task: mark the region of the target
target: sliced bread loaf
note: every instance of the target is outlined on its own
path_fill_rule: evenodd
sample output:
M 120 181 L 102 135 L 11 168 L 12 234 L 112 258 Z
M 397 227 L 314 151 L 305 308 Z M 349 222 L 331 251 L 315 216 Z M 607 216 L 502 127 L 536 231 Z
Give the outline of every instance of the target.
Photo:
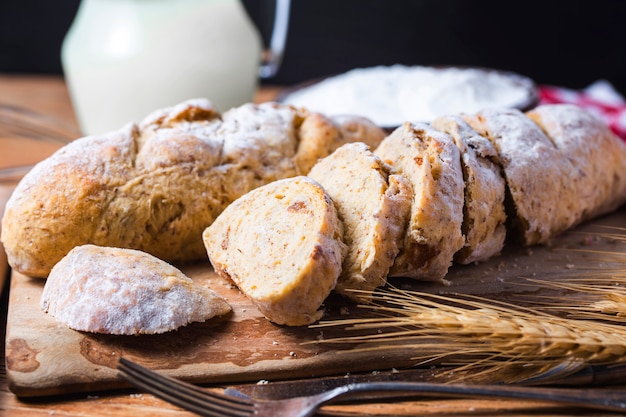
M 464 188 L 459 149 L 448 135 L 422 123 L 414 124 L 407 122 L 385 138 L 374 153 L 399 173 L 407 178 L 412 186 L 414 195 L 409 220 L 402 247 L 390 271 L 390 276 L 403 276 L 436 281 L 442 281 L 452 262 L 454 254 L 464 246 L 465 242 L 461 230 L 463 220 Z
M 336 291 L 352 298 L 357 298 L 366 294 L 350 290 L 369 292 L 386 283 L 388 272 L 400 248 L 412 200 L 412 190 L 406 179 L 399 175 L 390 174 L 390 167 L 373 154 L 365 143 L 349 143 L 338 148 L 335 152 L 318 162 L 309 173 L 309 176 L 321 184 L 333 200 L 345 229 L 344 240 L 348 247 L 348 252 L 343 263 L 343 269 L 335 288 Z
M 465 199 L 462 231 L 465 238 L 465 246 L 455 254 L 454 260 L 461 264 L 467 264 L 488 259 L 500 253 L 504 245 L 506 234 L 506 216 L 504 203 L 505 193 L 505 182 L 499 167 L 494 161 L 497 155 L 495 148 L 489 140 L 481 136 L 468 125 L 459 115 L 439 117 L 430 124 L 436 129 L 445 132 L 452 138 L 459 149 L 461 154 L 461 163 L 465 184 L 464 195 Z
M 498 155 L 497 159 L 502 168 L 507 184 L 507 206 L 509 235 L 512 239 L 524 245 L 545 244 L 553 238 L 556 230 L 561 230 L 561 223 L 556 202 L 559 197 L 562 184 L 561 174 L 563 161 L 562 156 L 552 142 L 538 126 L 521 112 L 515 109 L 488 109 L 473 115 L 464 115 L 463 118 L 481 135 L 488 138 L 496 148 Z

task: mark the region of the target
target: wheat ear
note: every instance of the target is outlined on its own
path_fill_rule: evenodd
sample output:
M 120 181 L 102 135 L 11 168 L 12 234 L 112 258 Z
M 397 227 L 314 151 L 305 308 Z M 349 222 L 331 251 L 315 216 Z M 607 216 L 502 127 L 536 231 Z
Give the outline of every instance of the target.
M 377 313 L 378 317 L 350 319 L 323 322 L 311 327 L 345 326 L 346 331 L 356 330 L 367 331 L 362 334 L 322 340 L 318 343 L 362 343 L 357 350 L 370 350 L 409 349 L 415 352 L 416 365 L 435 360 L 447 360 L 449 364 L 471 367 L 489 367 L 488 372 L 498 372 L 508 366 L 530 366 L 544 370 L 567 363 L 576 363 L 581 365 L 614 363 L 626 361 L 626 328 L 610 324 L 562 318 L 537 310 L 467 295 L 444 296 L 392 288 L 374 291 L 370 302 L 361 306 Z M 421 354 L 435 348 L 436 353 Z
M 564 290 L 568 292 L 566 297 L 561 290 L 559 296 L 517 296 L 517 301 L 532 305 L 543 311 L 567 315 L 571 318 L 620 323 L 626 323 L 626 251 L 602 251 L 590 249 L 565 249 L 569 252 L 575 252 L 592 255 L 592 262 L 588 262 L 588 266 L 577 268 L 565 276 L 560 276 L 558 281 L 550 281 L 538 279 L 527 279 L 534 287 Z M 597 236 L 611 240 L 626 243 L 626 228 L 606 226 L 606 229 L 612 229 L 612 233 L 603 233 Z

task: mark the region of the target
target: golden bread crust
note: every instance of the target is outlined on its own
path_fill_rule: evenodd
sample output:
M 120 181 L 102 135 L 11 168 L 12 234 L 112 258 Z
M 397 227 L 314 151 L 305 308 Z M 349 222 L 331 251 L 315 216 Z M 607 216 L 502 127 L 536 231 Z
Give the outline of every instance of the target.
M 455 254 L 454 261 L 461 264 L 483 261 L 499 254 L 504 246 L 506 235 L 506 216 L 504 203 L 505 195 L 505 182 L 500 171 L 500 167 L 494 162 L 497 152 L 489 140 L 479 135 L 459 116 L 443 116 L 434 120 L 431 124 L 434 128 L 445 132 L 452 138 L 459 149 L 465 185 L 464 221 L 462 229 L 466 242 L 463 248 Z
M 419 123 L 413 124 L 408 122 L 386 137 L 374 153 L 396 171 L 408 179 L 412 186 L 414 195 L 407 229 L 404 239 L 403 246 L 390 271 L 390 276 L 402 276 L 437 281 L 442 281 L 452 263 L 454 254 L 463 247 L 465 242 L 461 230 L 463 219 L 463 176 L 460 161 L 460 153 L 453 141 L 447 134 L 436 130 L 426 124 Z
M 18 185 L 7 205 L 2 224 L 2 238 L 10 265 L 16 270 L 27 275 L 46 277 L 54 265 L 75 246 L 91 243 L 103 246 L 127 247 L 145 251 L 170 262 L 185 262 L 204 258 L 206 254 L 201 237 L 202 231 L 234 200 L 252 189 L 280 179 L 301 174 L 296 157 L 311 160 L 303 143 L 318 143 L 314 159 L 328 155 L 345 139 L 341 130 L 323 117 L 291 106 L 274 103 L 247 104 L 219 115 L 209 101 L 191 100 L 170 108 L 155 111 L 137 125 L 133 124 L 105 136 L 81 138 L 69 144 L 36 166 Z M 306 135 L 300 128 L 308 124 Z M 328 125 L 336 129 L 328 135 Z M 371 121 L 364 129 L 369 132 Z M 359 134 L 349 138 L 356 140 Z
M 515 240 L 527 246 L 548 243 L 554 236 L 553 222 L 556 218 L 555 207 L 551 199 L 558 194 L 561 186 L 560 169 L 558 165 L 562 163 L 557 149 L 541 129 L 520 111 L 513 109 L 488 109 L 473 115 L 465 115 L 464 119 L 475 130 L 494 144 L 498 154 L 498 162 L 501 166 L 506 180 L 509 199 L 509 235 Z
M 559 163 L 561 183 L 560 193 L 557 202 L 561 221 L 555 229 L 555 233 L 566 230 L 582 222 L 614 210 L 626 202 L 626 144 L 615 136 L 602 120 L 577 106 L 565 104 L 540 106 L 525 114 L 540 126 L 559 151 L 561 163 Z

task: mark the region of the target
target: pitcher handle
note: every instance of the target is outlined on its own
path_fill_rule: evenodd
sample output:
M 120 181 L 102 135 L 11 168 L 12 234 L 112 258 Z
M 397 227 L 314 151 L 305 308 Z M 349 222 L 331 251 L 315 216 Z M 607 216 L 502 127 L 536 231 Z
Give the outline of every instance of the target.
M 266 79 L 274 76 L 278 71 L 282 62 L 289 24 L 290 4 L 290 0 L 275 0 L 276 2 L 273 28 L 270 40 L 269 47 L 264 51 L 260 68 L 260 77 Z

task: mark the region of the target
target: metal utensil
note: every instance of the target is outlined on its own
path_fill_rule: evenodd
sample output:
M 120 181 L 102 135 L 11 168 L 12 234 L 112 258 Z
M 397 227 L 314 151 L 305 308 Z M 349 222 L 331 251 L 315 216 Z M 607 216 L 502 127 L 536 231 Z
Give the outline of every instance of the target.
M 412 382 L 379 382 L 347 384 L 315 395 L 279 400 L 264 400 L 223 394 L 213 390 L 204 389 L 157 373 L 121 357 L 117 368 L 122 372 L 122 376 L 135 386 L 182 408 L 200 415 L 211 417 L 220 416 L 243 417 L 249 416 L 266 417 L 310 417 L 323 405 L 339 399 L 361 393 L 376 393 L 378 399 L 383 395 L 388 398 L 403 396 L 407 393 L 424 397 L 521 399 L 565 404 L 592 409 L 600 409 L 626 413 L 626 392 L 589 389 L 524 387 L 520 386 L 447 384 Z

